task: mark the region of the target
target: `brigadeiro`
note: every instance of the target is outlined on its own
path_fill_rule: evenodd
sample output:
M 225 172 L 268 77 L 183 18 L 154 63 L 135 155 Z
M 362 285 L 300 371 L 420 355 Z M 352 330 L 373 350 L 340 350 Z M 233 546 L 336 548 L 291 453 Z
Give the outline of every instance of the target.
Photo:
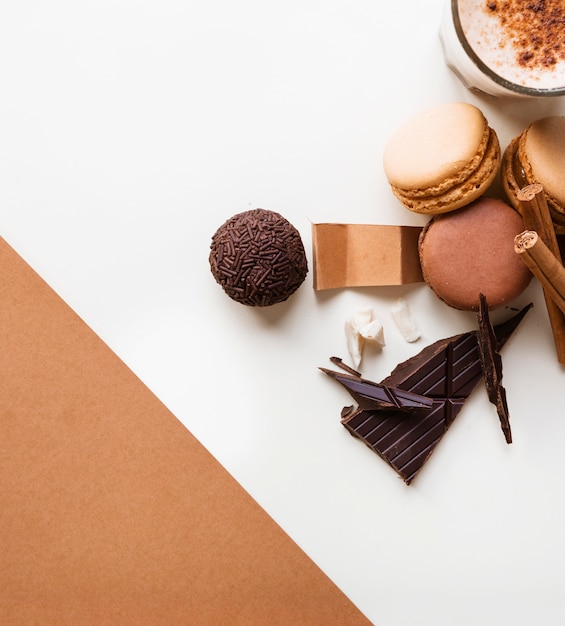
M 248 306 L 268 306 L 287 300 L 304 281 L 308 271 L 307 260 L 302 240 L 298 231 L 291 223 L 278 213 L 260 208 L 236 214 L 220 226 L 212 238 L 209 259 L 212 274 L 227 295 L 234 300 Z

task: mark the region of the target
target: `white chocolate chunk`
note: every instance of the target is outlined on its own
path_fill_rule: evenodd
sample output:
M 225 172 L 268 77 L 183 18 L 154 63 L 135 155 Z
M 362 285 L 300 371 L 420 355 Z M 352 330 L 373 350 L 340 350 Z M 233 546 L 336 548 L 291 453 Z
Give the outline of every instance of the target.
M 348 318 L 345 323 L 345 331 L 347 346 L 352 362 L 353 368 L 358 368 L 360 364 L 362 357 L 364 339 L 360 333 L 361 327 L 366 326 L 372 319 L 372 309 L 365 309 L 355 313 Z
M 404 338 L 408 342 L 413 342 L 420 338 L 421 334 L 417 328 L 410 311 L 408 304 L 405 299 L 400 297 L 391 309 L 391 314 L 399 330 Z
M 382 347 L 385 346 L 384 331 L 382 323 L 377 319 L 373 319 L 370 323 L 361 328 L 359 332 L 362 338 L 372 343 Z
M 378 319 L 374 318 L 374 310 L 368 307 L 353 314 L 346 320 L 345 329 L 348 349 L 353 363 L 353 368 L 358 368 L 362 359 L 364 344 L 365 340 L 381 347 L 385 345 L 384 335 L 382 323 Z

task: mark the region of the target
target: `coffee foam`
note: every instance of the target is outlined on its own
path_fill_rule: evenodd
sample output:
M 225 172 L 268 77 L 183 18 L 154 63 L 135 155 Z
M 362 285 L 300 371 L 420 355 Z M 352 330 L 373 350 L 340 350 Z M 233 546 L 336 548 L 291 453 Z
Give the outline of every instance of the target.
M 481 60 L 494 72 L 504 79 L 521 86 L 534 89 L 557 89 L 565 86 L 565 60 L 557 57 L 548 58 L 548 54 L 543 52 L 544 43 L 535 47 L 529 42 L 535 26 L 526 14 L 519 14 L 518 4 L 511 2 L 505 4 L 480 0 L 459 0 L 460 23 L 470 46 Z M 561 18 L 565 17 L 565 6 L 563 2 L 553 2 L 551 7 L 543 8 L 534 15 L 539 31 L 543 36 L 550 35 L 551 26 L 547 27 L 542 26 L 543 21 L 549 21 L 544 12 L 555 11 L 559 12 Z M 504 24 L 500 18 L 506 18 Z M 549 50 L 549 43 L 544 47 Z

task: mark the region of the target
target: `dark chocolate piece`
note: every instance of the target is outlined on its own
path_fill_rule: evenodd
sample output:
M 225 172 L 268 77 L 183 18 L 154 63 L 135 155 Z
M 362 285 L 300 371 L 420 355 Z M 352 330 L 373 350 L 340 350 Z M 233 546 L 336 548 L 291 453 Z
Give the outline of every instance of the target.
M 333 356 L 329 358 L 331 362 L 337 365 L 342 369 L 352 375 L 361 378 L 361 373 L 349 366 L 344 363 L 340 357 Z
M 496 407 L 503 433 L 508 444 L 512 443 L 512 439 L 506 391 L 502 384 L 502 359 L 497 349 L 497 342 L 493 327 L 490 321 L 488 305 L 485 295 L 481 293 L 477 318 L 479 327 L 478 332 L 478 341 L 482 370 L 489 401 Z
M 425 396 L 401 389 L 387 386 L 364 379 L 356 375 L 350 375 L 322 368 L 318 368 L 323 372 L 336 380 L 345 387 L 361 409 L 375 410 L 388 409 L 397 409 L 405 414 L 432 409 L 432 400 Z
M 221 225 L 213 236 L 210 248 L 209 261 L 211 272 L 226 294 L 234 300 L 249 306 L 269 306 L 286 300 L 304 282 L 308 269 L 307 260 L 302 240 L 296 228 L 282 216 L 276 212 L 262 209 L 255 209 L 236 214 Z
M 433 400 L 432 408 L 409 416 L 397 410 L 373 410 L 359 409 L 342 415 L 342 424 L 355 436 L 359 438 L 390 465 L 407 485 L 412 482 L 455 418 L 482 375 L 481 363 L 476 330 L 435 342 L 423 349 L 420 353 L 397 366 L 390 375 L 380 383 L 386 386 L 392 386 L 429 397 Z M 503 346 L 532 305 L 528 305 L 507 321 L 493 328 L 498 351 Z

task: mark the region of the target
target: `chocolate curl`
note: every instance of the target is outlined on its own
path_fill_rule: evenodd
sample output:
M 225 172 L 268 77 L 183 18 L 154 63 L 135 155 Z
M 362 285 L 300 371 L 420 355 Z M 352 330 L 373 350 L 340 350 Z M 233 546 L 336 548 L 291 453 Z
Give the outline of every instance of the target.
M 544 289 L 561 312 L 565 312 L 565 268 L 535 231 L 525 231 L 515 237 L 514 244 L 515 251 L 529 268 L 542 285 Z
M 519 207 L 519 212 L 523 220 L 525 228 L 530 231 L 534 230 L 561 264 L 561 255 L 553 223 L 542 184 L 534 183 L 524 187 L 518 191 L 516 196 Z M 556 352 L 559 363 L 565 364 L 565 317 L 563 311 L 556 303 L 552 297 L 546 290 L 544 285 L 544 297 L 555 345 Z

